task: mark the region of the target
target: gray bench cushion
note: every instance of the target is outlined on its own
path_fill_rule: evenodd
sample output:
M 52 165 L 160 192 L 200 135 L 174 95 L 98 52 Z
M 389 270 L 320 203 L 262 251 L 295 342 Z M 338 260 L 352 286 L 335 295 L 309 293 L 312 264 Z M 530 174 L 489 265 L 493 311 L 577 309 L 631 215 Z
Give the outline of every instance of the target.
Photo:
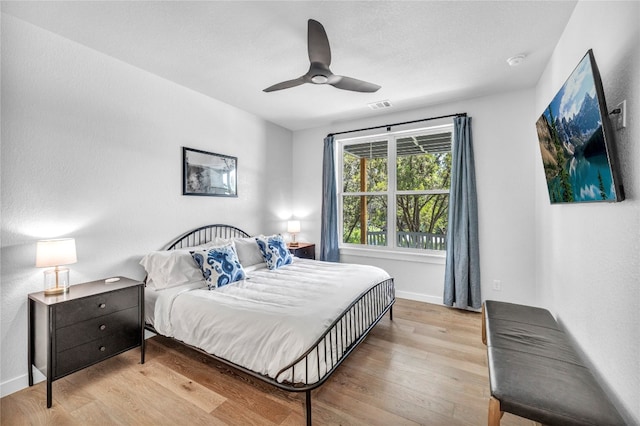
M 487 345 L 492 347 L 529 353 L 582 366 L 582 362 L 571 345 L 567 341 L 565 333 L 560 330 L 542 327 L 525 323 L 494 319 L 487 325 Z
M 534 307 L 510 303 L 487 300 L 485 303 L 485 309 L 491 319 L 503 319 L 511 321 L 534 325 L 560 330 L 559 326 L 554 318 L 548 310 Z
M 494 301 L 485 301 L 485 315 L 491 394 L 500 401 L 500 409 L 548 425 L 624 425 L 623 421 L 591 373 L 584 365 L 569 342 L 567 337 L 547 310 L 526 306 Z

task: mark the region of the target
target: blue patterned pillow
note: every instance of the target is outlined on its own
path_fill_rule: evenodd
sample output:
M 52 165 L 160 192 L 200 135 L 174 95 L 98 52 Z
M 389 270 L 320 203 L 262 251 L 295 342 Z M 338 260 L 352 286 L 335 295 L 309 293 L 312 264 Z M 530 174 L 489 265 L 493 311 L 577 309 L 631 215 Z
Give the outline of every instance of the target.
M 208 285 L 209 290 L 213 290 L 233 282 L 241 280 L 246 277 L 245 272 L 239 261 L 233 245 L 229 244 L 224 246 L 190 252 L 194 260 L 200 268 L 205 279 Z
M 256 241 L 259 247 L 263 257 L 269 269 L 272 270 L 291 263 L 293 262 L 293 258 L 284 241 L 281 235 L 274 235 L 272 236 L 264 236 L 256 237 Z

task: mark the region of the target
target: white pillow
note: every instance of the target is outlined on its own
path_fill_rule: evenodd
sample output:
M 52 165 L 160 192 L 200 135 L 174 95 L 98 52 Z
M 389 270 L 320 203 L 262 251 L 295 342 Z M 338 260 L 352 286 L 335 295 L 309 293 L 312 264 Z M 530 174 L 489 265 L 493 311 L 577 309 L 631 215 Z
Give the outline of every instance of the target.
M 208 243 L 203 244 L 200 246 L 196 247 L 196 249 L 206 247 L 221 246 L 229 244 L 233 244 L 234 238 L 230 238 L 214 237 L 213 240 Z
M 251 237 L 246 238 L 235 238 L 234 241 L 235 248 L 239 261 L 243 268 L 263 263 L 265 263 L 263 256 L 257 243 L 255 238 Z
M 152 252 L 143 257 L 140 263 L 145 269 L 147 273 L 147 286 L 159 290 L 200 281 L 204 285 L 202 272 L 193 259 L 188 250 L 178 249 L 180 250 L 160 251 Z

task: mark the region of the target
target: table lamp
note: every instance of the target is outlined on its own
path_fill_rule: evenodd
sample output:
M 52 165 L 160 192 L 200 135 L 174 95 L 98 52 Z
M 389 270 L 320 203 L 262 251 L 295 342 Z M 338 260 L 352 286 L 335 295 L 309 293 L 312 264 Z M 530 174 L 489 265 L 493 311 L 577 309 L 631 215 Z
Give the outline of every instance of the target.
M 75 239 L 71 238 L 42 240 L 37 242 L 36 251 L 36 267 L 54 267 L 56 268 L 44 271 L 45 283 L 44 295 L 57 295 L 69 292 L 69 269 L 59 266 L 64 265 L 72 264 L 77 262 Z
M 298 244 L 295 240 L 295 235 L 300 232 L 300 221 L 298 220 L 289 220 L 288 223 L 288 231 L 291 235 L 292 236 L 292 240 L 290 244 L 290 246 L 295 247 L 299 246 L 298 245 Z

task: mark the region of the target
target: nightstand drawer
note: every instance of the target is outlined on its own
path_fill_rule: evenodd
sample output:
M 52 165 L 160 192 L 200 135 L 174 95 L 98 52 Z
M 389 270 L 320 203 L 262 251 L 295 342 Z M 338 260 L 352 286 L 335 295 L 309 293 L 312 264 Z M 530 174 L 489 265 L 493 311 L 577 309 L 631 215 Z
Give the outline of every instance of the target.
M 315 244 L 307 243 L 299 243 L 298 247 L 289 245 L 288 247 L 290 251 L 294 256 L 305 259 L 315 259 Z
M 135 330 L 132 332 L 122 332 L 78 346 L 65 351 L 58 352 L 56 366 L 55 377 L 59 377 L 73 372 L 110 357 L 121 352 L 139 345 L 141 337 L 139 333 Z
M 311 247 L 304 247 L 297 250 L 296 251 L 296 256 L 303 258 L 312 259 L 314 256 L 314 251 L 315 253 L 314 247 L 310 246 Z
M 133 307 L 139 306 L 138 295 L 138 288 L 134 287 L 130 287 L 121 290 L 108 292 L 68 302 L 57 306 L 56 311 L 56 328 L 60 328 L 92 318 L 103 316 L 118 311 Z
M 58 329 L 56 335 L 56 351 L 60 352 L 79 345 L 108 336 L 115 333 L 125 331 L 135 333 L 140 327 L 140 314 L 137 306 L 110 314 L 87 320 L 82 322 Z

